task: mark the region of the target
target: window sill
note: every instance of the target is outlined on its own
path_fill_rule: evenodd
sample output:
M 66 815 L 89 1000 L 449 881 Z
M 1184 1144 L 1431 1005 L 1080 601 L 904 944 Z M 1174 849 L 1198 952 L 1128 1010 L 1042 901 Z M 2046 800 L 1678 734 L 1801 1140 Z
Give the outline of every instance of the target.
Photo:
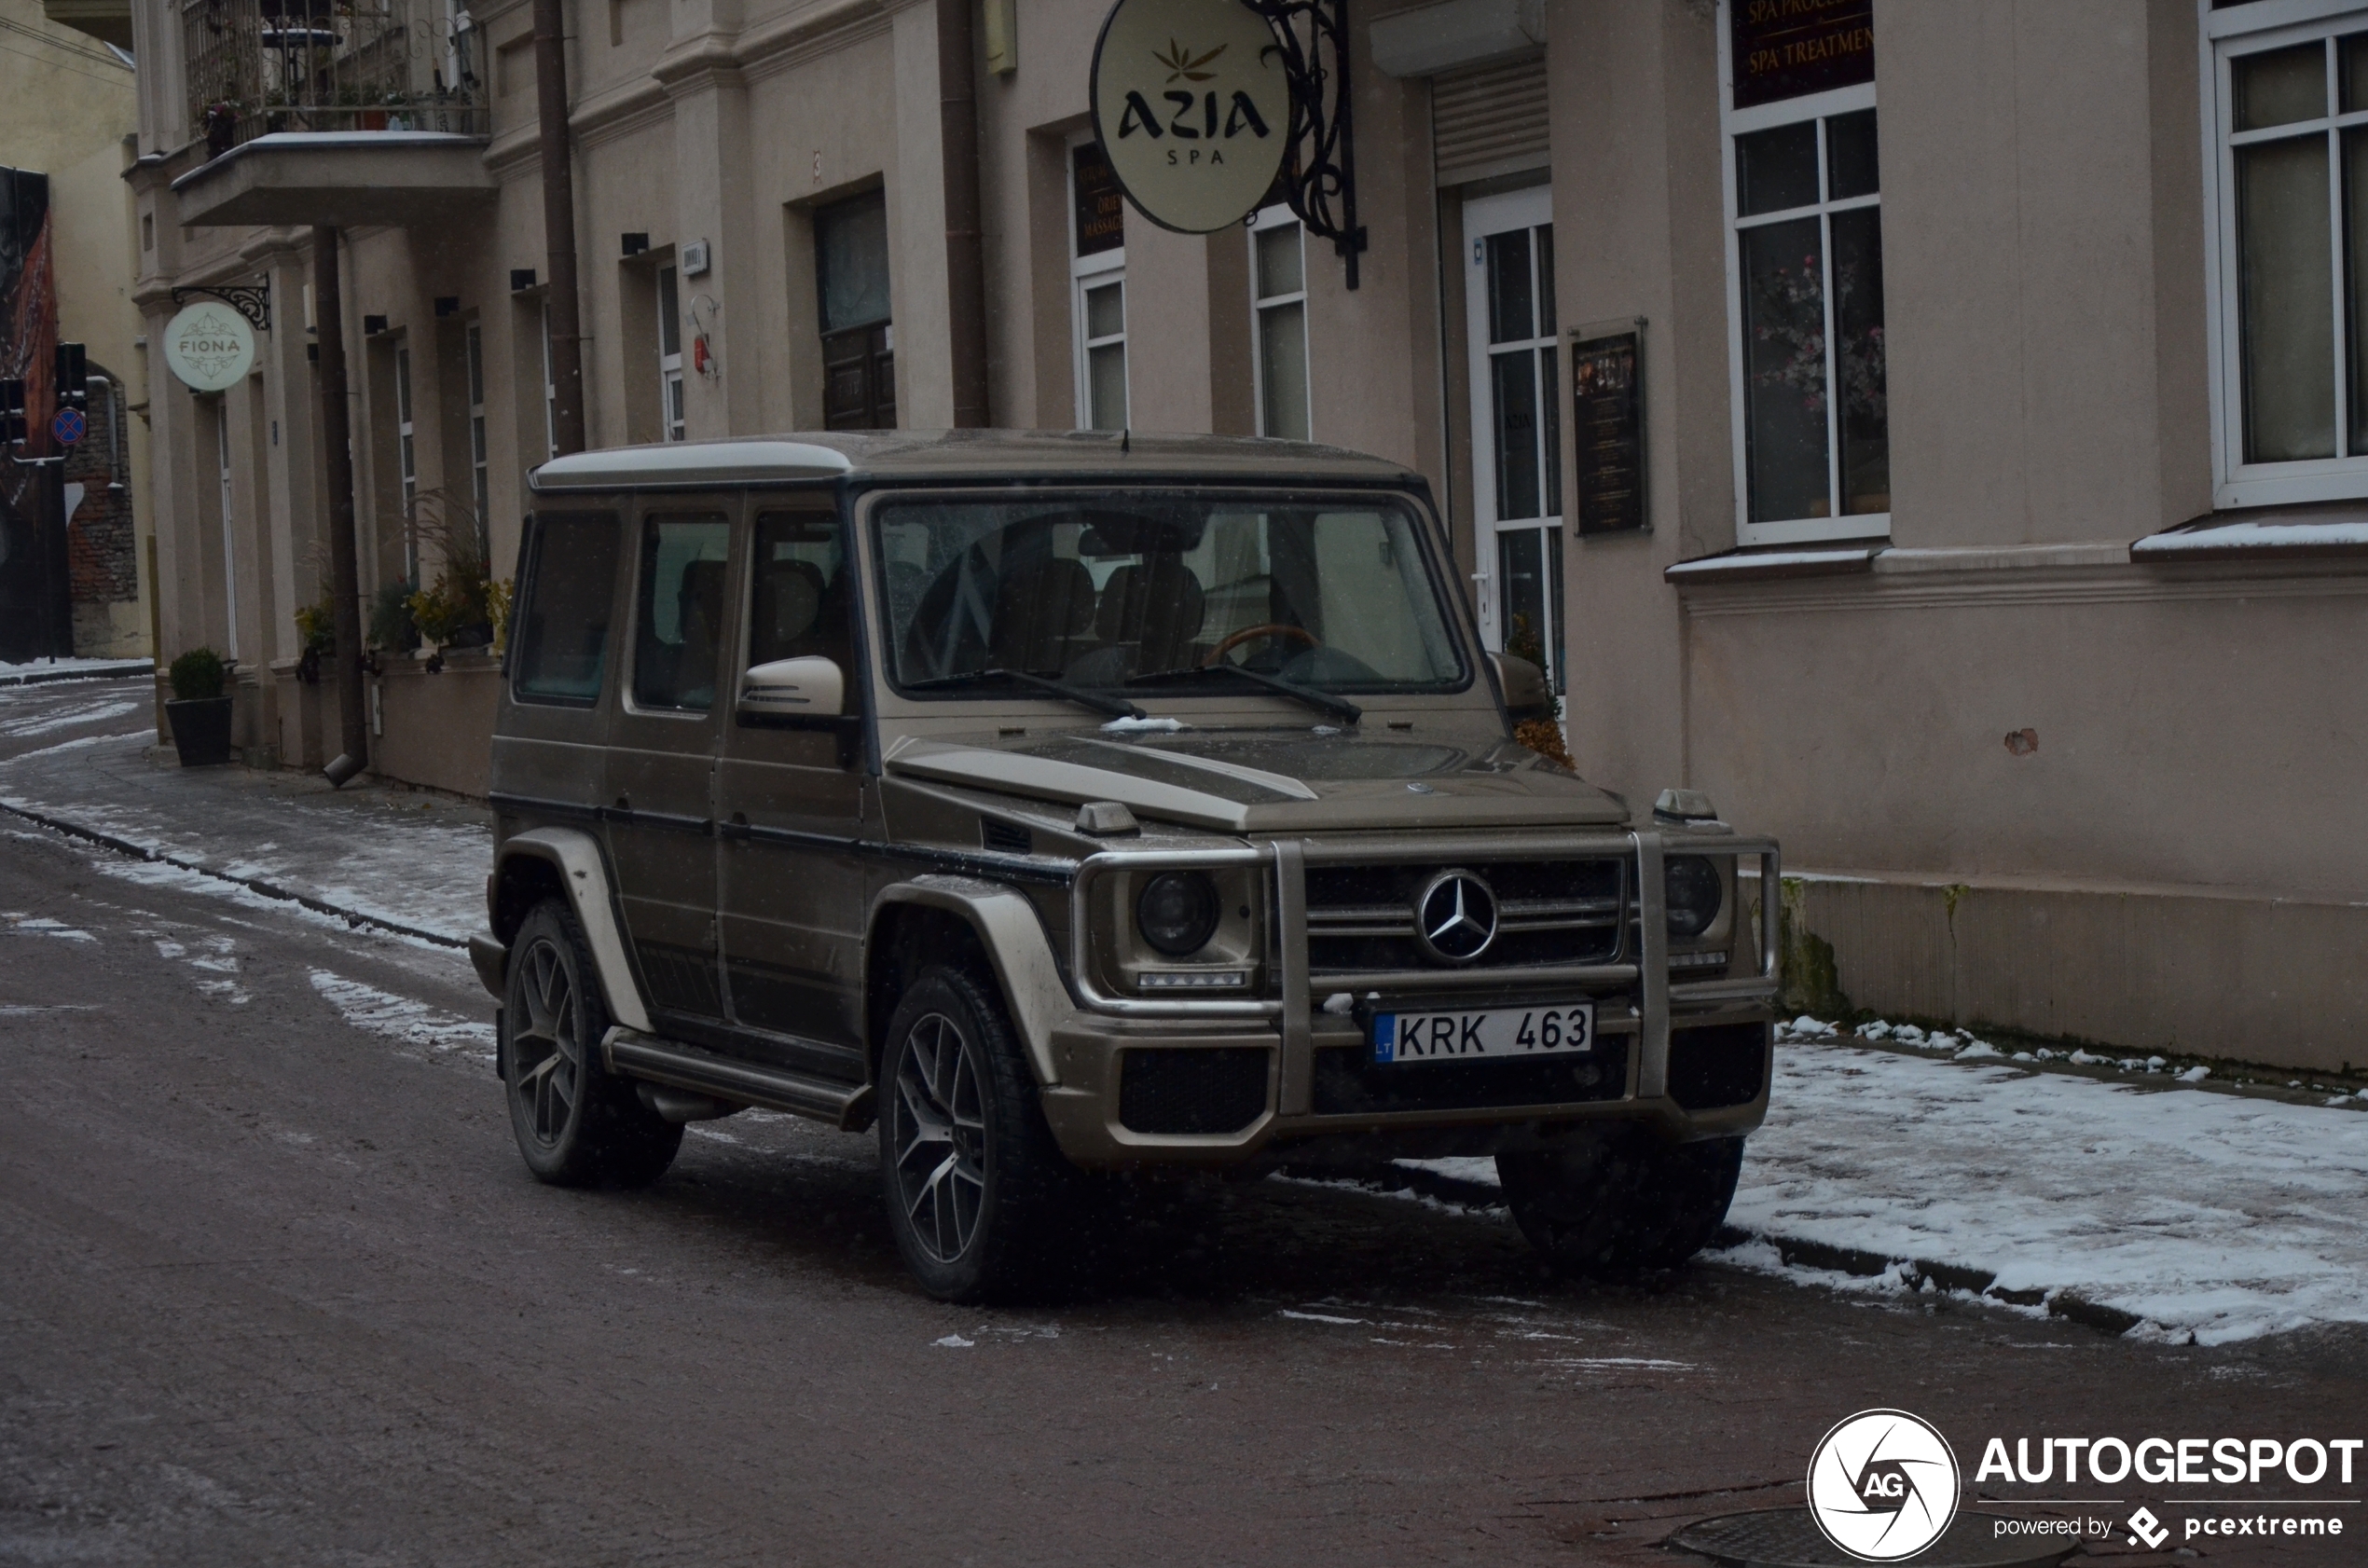
M 2320 557 L 2347 557 L 2368 561 L 2368 501 L 2215 511 L 2131 543 L 2128 556 L 2135 562 L 2156 565 L 2230 560 L 2290 560 Z
M 1823 547 L 1744 547 L 1673 564 L 1663 571 L 1664 580 L 1676 586 L 1726 585 L 1747 582 L 1869 573 L 1875 557 L 1889 546 L 1880 541 L 1852 545 Z

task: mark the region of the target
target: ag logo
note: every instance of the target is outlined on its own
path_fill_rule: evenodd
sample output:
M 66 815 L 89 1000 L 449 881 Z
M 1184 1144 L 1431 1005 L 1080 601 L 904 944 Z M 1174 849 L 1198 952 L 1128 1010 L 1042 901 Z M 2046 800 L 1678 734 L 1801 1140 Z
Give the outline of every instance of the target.
M 1888 1562 L 1911 1558 L 1939 1539 L 1955 1515 L 1961 1486 L 1960 1471 L 1951 1450 L 1937 1429 L 1912 1414 L 1895 1410 L 1872 1410 L 1851 1416 L 1832 1428 L 1817 1445 L 1807 1479 L 1810 1515 L 1832 1544 L 1864 1561 Z

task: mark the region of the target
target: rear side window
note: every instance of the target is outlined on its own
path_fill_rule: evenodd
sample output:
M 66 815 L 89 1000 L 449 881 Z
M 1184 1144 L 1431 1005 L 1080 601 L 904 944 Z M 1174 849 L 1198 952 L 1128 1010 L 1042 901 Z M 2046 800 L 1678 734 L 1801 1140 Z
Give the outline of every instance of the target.
M 526 594 L 516 634 L 515 696 L 522 700 L 590 706 L 599 700 L 609 636 L 620 530 L 617 516 L 610 513 L 545 513 L 535 517 L 526 578 Z
M 648 517 L 642 537 L 632 696 L 637 708 L 706 712 L 712 707 L 725 612 L 725 580 L 730 526 L 721 514 Z

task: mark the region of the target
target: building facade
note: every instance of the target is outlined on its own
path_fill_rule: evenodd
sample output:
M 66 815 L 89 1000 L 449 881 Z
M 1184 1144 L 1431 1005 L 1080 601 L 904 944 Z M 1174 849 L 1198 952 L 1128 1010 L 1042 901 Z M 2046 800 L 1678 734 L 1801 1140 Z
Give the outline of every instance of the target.
M 143 491 L 147 450 L 146 392 L 129 258 L 130 195 L 122 181 L 137 124 L 130 30 L 80 15 L 74 0 L 46 8 L 35 0 L 0 0 L 0 378 L 28 383 L 26 443 L 12 453 L 36 461 L 0 469 L 0 661 L 39 656 L 137 657 L 150 653 L 150 622 L 143 581 L 146 524 Z M 62 444 L 52 435 L 56 343 L 81 343 L 89 373 L 87 423 L 80 442 Z
M 1100 0 L 982 0 L 967 84 L 941 79 L 942 7 L 885 0 L 570 0 L 566 40 L 587 431 L 593 446 L 829 427 L 943 427 L 957 412 L 957 210 L 942 104 L 973 95 L 990 423 L 1277 434 L 1382 453 L 1429 476 L 1491 640 L 1548 668 L 1580 770 L 1635 800 L 1684 784 L 1786 843 L 1788 926 L 1798 987 L 1826 1005 L 2299 1066 L 2358 1066 L 2368 1012 L 2368 854 L 2350 834 L 2367 744 L 2349 657 L 2368 634 L 2368 376 L 2352 231 L 2368 150 L 2368 7 L 2343 0 L 1361 0 L 1347 9 L 1359 272 L 1279 203 L 1212 236 L 1160 229 L 1125 204 L 1090 132 L 1087 89 Z M 337 724 L 296 614 L 322 601 L 325 503 L 310 335 L 335 330 L 347 345 L 365 598 L 379 633 L 368 689 L 375 766 L 416 782 L 481 791 L 495 662 L 460 635 L 413 648 L 400 602 L 471 553 L 502 578 L 555 425 L 530 6 L 407 0 L 297 18 L 283 0 L 131 0 L 141 75 L 137 297 L 156 337 L 179 288 L 268 285 L 271 325 L 243 388 L 154 399 L 164 652 L 208 642 L 241 658 L 241 737 L 253 762 L 319 766 Z M 343 320 L 311 320 L 313 225 L 339 230 Z

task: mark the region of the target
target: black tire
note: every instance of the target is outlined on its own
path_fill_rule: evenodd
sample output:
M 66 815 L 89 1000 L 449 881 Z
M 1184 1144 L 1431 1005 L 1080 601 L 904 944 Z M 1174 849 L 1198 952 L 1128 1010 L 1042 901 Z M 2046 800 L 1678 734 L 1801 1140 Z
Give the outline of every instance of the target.
M 516 934 L 509 956 L 498 1055 L 514 1133 L 526 1163 L 538 1178 L 553 1185 L 640 1187 L 654 1181 L 669 1167 L 684 1132 L 643 1106 L 631 1082 L 606 1070 L 599 1047 L 611 1023 L 591 956 L 572 910 L 556 898 L 538 904 Z
M 1070 1279 L 1091 1216 L 1090 1180 L 1061 1154 L 1044 1117 L 1037 1083 L 994 987 L 962 968 L 934 967 L 924 970 L 903 995 L 889 1023 L 878 1078 L 880 1162 L 888 1222 L 905 1263 L 924 1290 L 939 1300 L 965 1303 L 1037 1296 Z
M 1673 1268 L 1682 1264 L 1710 1241 L 1723 1221 L 1736 1188 L 1744 1143 L 1741 1136 L 1675 1144 L 1646 1126 L 1612 1125 L 1582 1133 L 1552 1149 L 1498 1154 L 1500 1180 L 1514 1218 L 1526 1237 L 1559 1266 L 1577 1271 Z

